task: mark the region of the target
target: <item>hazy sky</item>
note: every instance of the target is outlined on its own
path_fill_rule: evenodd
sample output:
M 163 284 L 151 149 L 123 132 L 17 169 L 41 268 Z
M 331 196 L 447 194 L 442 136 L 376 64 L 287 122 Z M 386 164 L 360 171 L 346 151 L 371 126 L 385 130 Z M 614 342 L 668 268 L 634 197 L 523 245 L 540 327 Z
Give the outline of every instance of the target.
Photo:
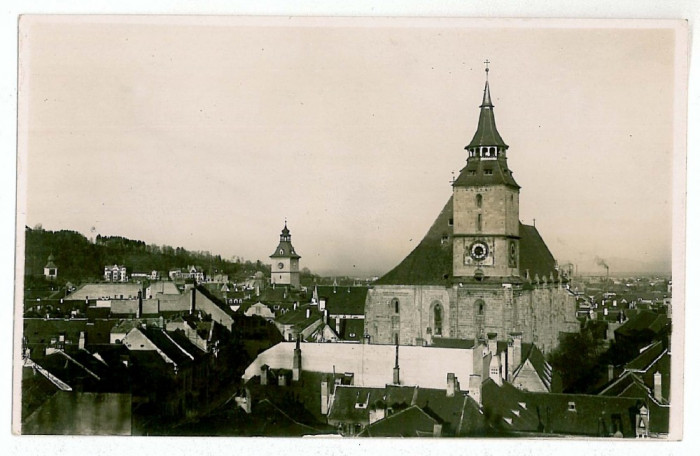
M 483 59 L 490 59 L 490 83 L 498 130 L 509 146 L 509 165 L 521 187 L 520 220 L 535 224 L 557 259 L 578 263 L 581 270 L 595 270 L 595 257 L 605 258 L 613 272 L 629 269 L 632 259 L 670 271 L 675 37 L 672 29 L 531 28 L 505 22 L 413 21 L 365 21 L 360 26 L 342 20 L 267 20 L 268 27 L 238 19 L 136 18 L 52 18 L 27 19 L 21 26 L 20 111 L 27 112 L 20 126 L 20 183 L 25 182 L 26 225 L 42 223 L 45 229 L 74 229 L 85 234 L 120 235 L 144 241 L 268 261 L 286 217 L 301 264 L 321 273 L 382 274 L 394 266 L 417 245 L 451 194 L 450 180 L 466 163 L 465 147 L 475 131 L 484 83 Z

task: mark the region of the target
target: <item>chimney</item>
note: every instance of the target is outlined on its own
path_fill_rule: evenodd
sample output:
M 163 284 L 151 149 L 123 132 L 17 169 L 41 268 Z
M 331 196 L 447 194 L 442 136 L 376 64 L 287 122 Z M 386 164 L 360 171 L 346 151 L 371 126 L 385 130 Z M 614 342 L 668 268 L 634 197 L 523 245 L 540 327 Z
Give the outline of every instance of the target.
M 614 365 L 612 364 L 608 364 L 607 367 L 608 376 L 608 380 L 609 382 L 613 380 L 614 376 Z
M 310 314 L 311 310 L 312 309 L 308 308 L 306 310 L 306 319 L 309 319 L 310 318 Z
M 300 345 L 301 337 L 299 334 L 297 338 L 293 356 L 292 381 L 299 381 L 302 367 L 302 358 Z
M 293 304 L 293 310 L 297 310 L 298 303 L 295 301 Z
M 327 324 L 328 322 L 328 314 L 327 309 L 323 309 L 323 320 L 324 324 Z
M 396 350 L 395 359 L 395 365 L 393 369 L 393 384 L 399 385 L 400 383 L 400 379 L 399 358 L 399 347 L 397 343 L 396 347 L 395 352 Z
M 196 287 L 192 287 L 191 289 L 190 309 L 189 312 L 191 316 L 194 312 L 196 308 Z
M 328 409 L 330 397 L 330 387 L 328 377 L 324 375 L 321 382 L 321 415 L 328 415 Z
M 433 437 L 441 437 L 442 431 L 442 424 L 440 423 L 435 422 L 433 426 Z
M 321 298 L 319 302 L 318 300 L 319 306 L 319 310 L 325 310 L 326 306 L 326 300 L 325 298 Z
M 657 371 L 654 375 L 653 377 L 654 387 L 653 391 L 654 397 L 657 401 L 662 402 L 663 402 L 662 387 L 662 375 L 661 373 Z
M 506 351 L 502 351 L 500 354 L 500 358 L 501 376 L 501 380 L 507 380 L 507 356 Z
M 260 368 L 260 384 L 265 387 L 268 383 L 268 371 L 269 367 L 267 364 L 263 364 Z
M 447 376 L 447 383 L 446 396 L 449 397 L 454 397 L 455 395 L 456 383 L 456 378 L 454 373 L 448 373 Z
M 488 339 L 488 348 L 491 354 L 494 356 L 497 354 L 497 333 L 491 332 L 490 331 L 487 335 Z
M 138 301 L 138 305 L 137 309 L 136 316 L 137 319 L 142 318 L 143 306 L 143 302 L 142 293 L 140 289 L 137 294 Z
M 85 332 L 83 331 L 81 331 L 79 335 L 79 337 L 78 348 L 82 350 L 83 349 L 85 348 Z
M 481 375 L 475 374 L 471 374 L 469 378 L 469 395 L 480 405 L 482 405 L 481 394 Z
M 518 367 L 522 361 L 522 332 L 514 332 L 510 334 L 513 338 L 513 361 L 514 369 Z
M 517 367 L 514 362 L 514 341 L 512 337 L 508 341 L 506 367 L 506 380 L 510 382 L 512 381 L 512 377 L 515 369 Z

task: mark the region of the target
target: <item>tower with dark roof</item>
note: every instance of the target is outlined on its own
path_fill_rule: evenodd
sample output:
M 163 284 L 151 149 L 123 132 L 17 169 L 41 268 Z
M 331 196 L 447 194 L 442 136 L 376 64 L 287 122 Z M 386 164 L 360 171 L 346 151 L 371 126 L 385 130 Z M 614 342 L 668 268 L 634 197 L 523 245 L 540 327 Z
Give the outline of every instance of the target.
M 560 274 L 555 260 L 536 228 L 519 222 L 519 204 L 520 188 L 507 164 L 507 146 L 496 126 L 487 70 L 487 77 L 475 133 L 466 147 L 467 163 L 452 184 L 453 193 L 423 239 L 403 261 L 376 281 L 368 292 L 365 308 L 365 338 L 371 343 L 413 345 L 437 345 L 454 343 L 454 339 L 465 340 L 483 339 L 491 332 L 495 340 L 507 342 L 516 335 L 526 343 L 535 343 L 545 354 L 557 346 L 560 332 L 577 332 L 579 328 L 574 297 L 566 288 L 567 278 Z
M 280 236 L 280 240 L 278 246 L 270 257 L 272 261 L 271 276 L 271 284 L 289 285 L 296 288 L 300 287 L 299 259 L 301 258 L 296 252 L 291 242 L 291 235 L 285 220 L 285 224 Z
M 458 277 L 518 277 L 519 229 L 519 193 L 520 189 L 507 165 L 507 146 L 497 130 L 488 80 L 485 85 L 477 129 L 472 139 L 465 148 L 468 152 L 467 164 L 453 183 L 453 276 Z

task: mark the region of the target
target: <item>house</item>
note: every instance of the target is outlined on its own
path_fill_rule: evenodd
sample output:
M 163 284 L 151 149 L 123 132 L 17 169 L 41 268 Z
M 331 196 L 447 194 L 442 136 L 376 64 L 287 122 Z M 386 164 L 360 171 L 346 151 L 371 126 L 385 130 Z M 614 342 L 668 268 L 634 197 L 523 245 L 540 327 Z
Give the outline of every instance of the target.
M 261 302 L 257 302 L 248 308 L 243 314 L 247 316 L 251 316 L 256 315 L 271 321 L 275 319 L 275 315 L 269 307 Z
M 44 277 L 48 280 L 55 280 L 57 277 L 57 267 L 54 262 L 54 258 L 53 254 L 50 254 L 47 263 L 44 267 Z
M 324 324 L 324 314 L 319 311 L 316 306 L 308 305 L 296 306 L 295 307 L 283 313 L 273 321 L 285 340 L 292 341 L 300 337 L 305 341 L 313 333 Z
M 132 429 L 132 399 L 128 383 L 129 377 L 127 367 L 119 361 L 118 357 L 126 353 L 122 352 L 110 357 L 109 352 L 119 351 L 119 348 L 102 349 L 98 352 L 89 352 L 83 348 L 70 347 L 66 349 L 56 349 L 46 356 L 36 360 L 29 357 L 23 359 L 22 376 L 22 426 L 21 430 L 23 434 L 129 435 Z
M 315 286 L 313 292 L 312 303 L 317 303 L 320 311 L 326 310 L 328 315 L 328 324 L 338 336 L 339 340 L 358 342 L 363 340 L 365 332 L 365 303 L 367 298 L 368 288 L 361 286 L 346 287 L 330 286 Z
M 617 397 L 596 395 L 543 393 L 522 391 L 507 383 L 498 386 L 492 379 L 487 379 L 482 385 L 481 395 L 488 426 L 499 434 L 506 436 L 540 436 L 544 435 L 565 436 L 614 437 L 618 438 L 663 437 L 668 434 L 668 408 L 660 407 L 653 402 L 635 397 Z
M 335 427 L 343 435 L 398 437 L 427 437 L 483 435 L 485 428 L 485 419 L 478 403 L 464 391 L 460 390 L 459 382 L 453 374 L 448 374 L 445 385 L 442 389 L 411 386 L 387 385 L 383 387 L 371 388 L 352 385 L 331 384 L 327 377 L 320 391 L 328 391 L 328 423 Z M 325 402 L 322 396 L 322 407 Z
M 104 277 L 105 281 L 110 282 L 128 282 L 127 268 L 123 265 L 119 265 L 115 264 L 113 266 L 104 266 Z

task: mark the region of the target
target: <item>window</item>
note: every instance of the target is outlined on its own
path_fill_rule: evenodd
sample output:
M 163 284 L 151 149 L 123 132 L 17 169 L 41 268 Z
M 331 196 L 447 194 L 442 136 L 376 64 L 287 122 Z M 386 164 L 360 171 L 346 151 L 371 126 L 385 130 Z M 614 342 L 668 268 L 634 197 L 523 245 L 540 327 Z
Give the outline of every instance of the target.
M 398 333 L 394 333 L 394 345 L 398 345 L 399 343 L 399 335 Z
M 476 197 L 476 204 L 478 208 L 481 208 L 482 206 L 482 202 L 483 198 L 481 194 L 477 194 Z
M 454 220 L 455 219 L 451 218 L 448 221 L 448 226 L 453 226 L 454 224 Z
M 476 314 L 478 316 L 483 316 L 484 312 L 485 304 L 483 300 L 480 299 L 475 302 Z
M 476 171 L 474 170 L 470 170 L 469 173 L 469 175 L 473 176 L 476 175 Z
M 398 314 L 399 312 L 399 300 L 395 298 L 394 298 L 391 305 L 393 306 L 394 310 L 394 312 Z
M 441 239 L 441 244 L 445 244 L 447 243 L 449 239 L 448 235 L 443 235 Z
M 442 327 L 443 315 L 442 306 L 438 303 L 436 303 L 433 310 L 433 317 L 434 335 L 442 335 Z
M 484 175 L 491 175 L 493 174 L 493 170 L 491 169 L 484 169 Z
M 576 407 L 575 402 L 571 401 L 569 402 L 568 403 L 568 411 L 576 412 Z
M 477 214 L 477 219 L 476 228 L 479 233 L 482 229 L 482 218 L 481 214 Z
M 280 249 L 279 254 L 282 255 L 284 254 L 284 249 Z

